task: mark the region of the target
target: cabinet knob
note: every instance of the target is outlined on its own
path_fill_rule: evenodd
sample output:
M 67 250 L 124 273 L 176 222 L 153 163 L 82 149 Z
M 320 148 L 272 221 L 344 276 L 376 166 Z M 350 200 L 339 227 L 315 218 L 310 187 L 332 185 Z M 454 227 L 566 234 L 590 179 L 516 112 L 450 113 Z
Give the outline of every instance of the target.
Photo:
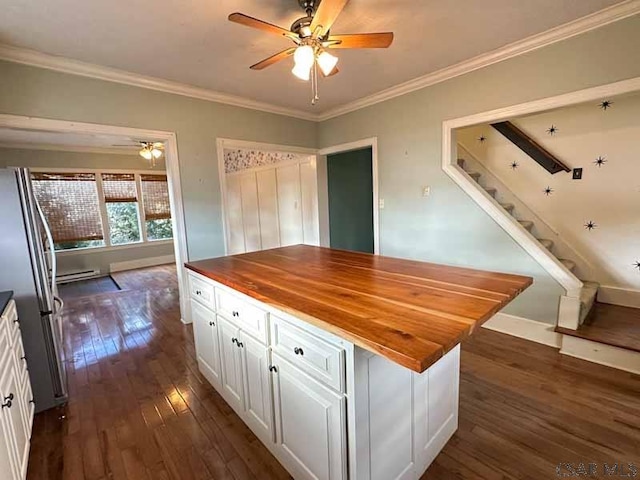
M 15 319 L 14 321 L 13 319 L 13 323 L 19 324 L 20 323 L 19 319 Z
M 27 360 L 27 356 L 25 355 L 21 357 L 21 361 L 22 360 L 26 361 Z
M 195 294 L 200 296 L 202 294 L 201 290 L 196 290 Z
M 231 339 L 231 341 L 233 344 L 237 344 L 238 343 L 238 339 L 234 337 L 234 338 Z
M 211 321 L 209 323 L 210 326 L 215 326 L 215 322 Z
M 303 349 L 299 347 L 295 347 L 294 349 L 294 353 L 297 355 L 304 355 L 304 353 Z
M 243 343 L 239 341 L 236 342 L 236 343 L 239 348 L 243 348 Z
M 10 395 L 4 398 L 5 403 L 3 403 L 1 407 L 4 408 L 6 408 L 5 407 L 10 409 L 12 406 L 12 402 L 14 398 L 14 394 L 12 393 L 10 393 Z
M 271 365 L 270 367 L 269 365 L 269 371 L 272 372 L 277 372 L 277 367 L 275 365 Z
M 237 311 L 232 311 L 232 316 L 237 317 L 239 317 L 239 312 Z

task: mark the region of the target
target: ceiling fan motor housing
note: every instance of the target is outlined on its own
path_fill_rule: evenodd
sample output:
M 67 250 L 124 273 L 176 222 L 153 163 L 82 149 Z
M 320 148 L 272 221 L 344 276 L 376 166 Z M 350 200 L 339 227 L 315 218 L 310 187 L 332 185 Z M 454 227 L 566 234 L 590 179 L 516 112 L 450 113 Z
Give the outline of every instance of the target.
M 319 5 L 321 0 L 298 0 L 298 2 L 301 8 L 304 9 L 307 14 L 308 18 L 309 16 L 310 18 L 317 9 Z

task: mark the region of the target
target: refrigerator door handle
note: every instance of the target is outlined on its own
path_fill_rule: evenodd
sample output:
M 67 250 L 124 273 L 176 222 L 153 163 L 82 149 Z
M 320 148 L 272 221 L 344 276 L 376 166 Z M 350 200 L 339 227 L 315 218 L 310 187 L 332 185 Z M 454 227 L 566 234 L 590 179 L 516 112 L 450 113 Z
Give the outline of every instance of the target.
M 49 249 L 49 253 L 51 256 L 51 291 L 55 301 L 57 298 L 61 303 L 60 311 L 62 307 L 62 300 L 56 297 L 57 293 L 56 277 L 57 275 L 57 262 L 55 250 L 55 246 L 51 231 L 43 211 L 36 196 L 34 194 L 33 199 L 34 203 L 44 229 Z

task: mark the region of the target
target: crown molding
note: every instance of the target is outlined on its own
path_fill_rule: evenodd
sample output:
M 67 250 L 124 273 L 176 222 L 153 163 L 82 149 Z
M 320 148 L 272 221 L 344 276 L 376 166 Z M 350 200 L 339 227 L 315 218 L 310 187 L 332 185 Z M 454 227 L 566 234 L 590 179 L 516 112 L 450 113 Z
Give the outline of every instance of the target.
M 401 96 L 511 58 L 593 30 L 609 24 L 640 13 L 640 0 L 627 0 L 620 3 L 543 32 L 512 43 L 500 48 L 417 78 L 389 88 L 338 107 L 324 111 L 317 116 L 317 121 L 323 121 L 343 115 L 396 97 Z
M 127 150 L 123 148 L 112 147 L 84 146 L 71 146 L 55 144 L 40 144 L 22 143 L 0 142 L 0 149 L 34 150 L 55 151 L 79 153 L 90 153 L 114 155 L 120 155 L 132 157 L 137 157 L 140 147 L 133 147 Z
M 4 44 L 0 44 L 0 60 L 4 60 L 66 73 L 209 101 L 311 121 L 320 122 L 358 110 L 450 79 L 575 36 L 640 13 L 640 0 L 628 0 L 546 31 L 512 43 L 500 48 L 389 88 L 376 93 L 319 113 L 311 113 L 236 96 L 172 81 L 80 61 Z
M 143 75 L 109 67 L 101 66 L 64 57 L 47 54 L 37 51 L 0 43 L 0 59 L 12 62 L 90 78 L 102 80 L 174 94 L 229 105 L 276 114 L 312 121 L 317 121 L 317 114 L 302 111 L 214 91 L 209 89 L 194 86 L 150 76 Z

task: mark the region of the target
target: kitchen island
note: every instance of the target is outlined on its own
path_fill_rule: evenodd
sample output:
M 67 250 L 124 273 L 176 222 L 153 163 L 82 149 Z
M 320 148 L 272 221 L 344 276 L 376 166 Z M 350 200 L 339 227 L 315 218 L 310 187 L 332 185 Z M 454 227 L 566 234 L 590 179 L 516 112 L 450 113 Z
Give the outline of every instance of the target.
M 532 278 L 301 245 L 188 263 L 194 337 L 200 371 L 296 479 L 418 479 L 458 427 L 459 343 L 531 284 Z

